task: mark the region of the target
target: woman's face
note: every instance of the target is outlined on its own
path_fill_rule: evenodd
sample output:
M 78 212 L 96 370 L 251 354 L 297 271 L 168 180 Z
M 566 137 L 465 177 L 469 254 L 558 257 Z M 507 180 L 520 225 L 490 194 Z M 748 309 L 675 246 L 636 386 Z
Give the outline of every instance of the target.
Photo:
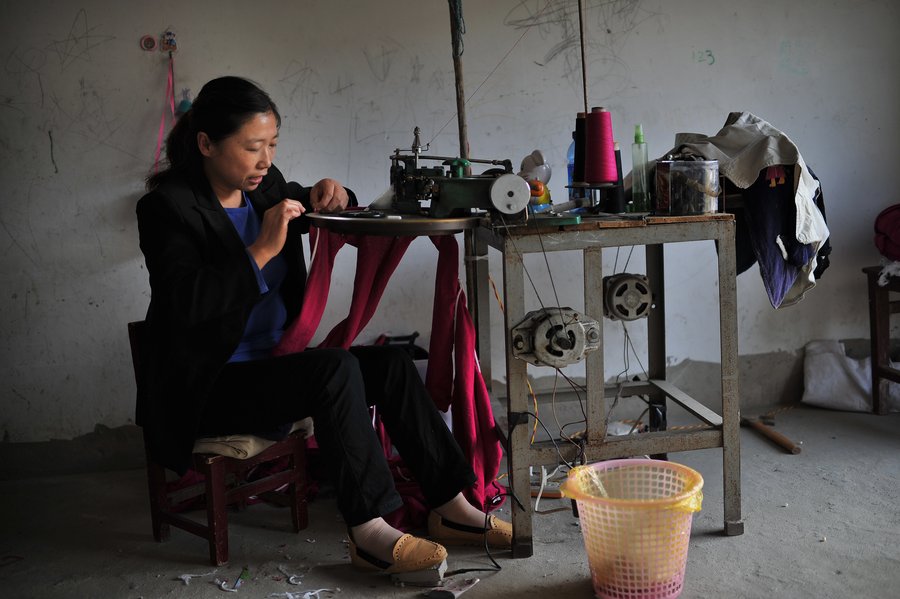
M 204 170 L 214 192 L 223 203 L 240 196 L 242 191 L 251 191 L 259 185 L 271 164 L 275 154 L 278 138 L 278 129 L 275 115 L 271 112 L 255 114 L 232 135 L 217 142 L 212 142 L 204 132 L 199 132 L 197 140 L 201 153 L 204 157 Z

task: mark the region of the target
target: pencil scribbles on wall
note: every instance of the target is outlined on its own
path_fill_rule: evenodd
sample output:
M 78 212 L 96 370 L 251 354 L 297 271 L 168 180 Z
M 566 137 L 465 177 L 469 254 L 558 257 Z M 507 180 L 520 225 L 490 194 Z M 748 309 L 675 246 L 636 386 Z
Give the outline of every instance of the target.
M 307 64 L 292 60 L 285 69 L 285 74 L 279 81 L 283 91 L 290 104 L 299 108 L 307 116 L 312 115 L 320 88 L 319 73 L 312 67 Z
M 692 58 L 693 62 L 710 66 L 714 65 L 716 61 L 714 53 L 710 49 L 706 48 L 708 49 L 694 50 L 692 53 Z
M 59 172 L 58 166 L 55 159 L 54 150 L 54 146 L 52 130 L 48 130 L 48 134 L 50 147 L 50 160 L 53 165 L 55 174 L 58 174 Z
M 586 0 L 584 12 L 584 23 L 588 84 L 602 82 L 603 96 L 610 97 L 618 95 L 629 86 L 628 63 L 621 57 L 622 50 L 629 38 L 639 25 L 651 19 L 659 18 L 660 14 L 648 8 L 642 0 Z M 504 20 L 504 24 L 515 29 L 533 29 L 541 38 L 553 42 L 542 56 L 533 58 L 534 63 L 543 67 L 561 67 L 564 77 L 574 86 L 581 87 L 582 81 L 579 16 L 577 3 L 566 0 L 522 0 L 513 7 Z
M 16 48 L 6 59 L 4 71 L 10 78 L 10 83 L 14 84 L 18 89 L 20 96 L 23 95 L 29 85 L 29 79 L 36 85 L 39 98 L 39 106 L 44 107 L 44 91 L 43 80 L 41 72 L 46 63 L 46 53 L 43 49 L 35 48 Z M 3 105 L 22 112 L 18 105 L 27 103 L 21 100 L 10 97 L 4 99 Z
M 21 115 L 25 115 L 25 110 L 23 109 L 24 103 L 12 96 L 8 95 L 2 95 L 0 98 L 0 108 L 3 108 L 15 111 Z M 2 134 L 0 134 L 0 143 L 6 144 Z
M 94 77 L 94 70 L 98 68 L 98 47 L 115 40 L 115 36 L 100 33 L 97 26 L 91 24 L 86 10 L 78 9 L 63 36 L 56 37 L 50 32 L 45 40 L 34 39 L 31 45 L 14 48 L 7 56 L 4 65 L 6 85 L 0 100 L 0 107 L 7 108 L 0 115 L 14 111 L 23 119 L 14 126 L 30 130 L 35 128 L 47 136 L 49 143 L 49 161 L 30 162 L 33 166 L 42 163 L 53 169 L 51 174 L 59 174 L 61 165 L 58 161 L 60 145 L 64 145 L 64 138 L 74 133 L 98 145 L 110 147 L 129 156 L 135 157 L 133 153 L 115 145 L 111 141 L 124 122 L 122 116 L 107 109 L 108 81 L 103 77 Z M 33 137 L 31 152 L 45 151 L 47 141 L 42 142 Z M 54 65 L 58 65 L 60 74 L 55 73 Z
M 429 87 L 437 92 L 443 91 L 447 84 L 446 81 L 446 74 L 441 70 L 435 70 L 432 74 L 429 81 Z
M 353 142 L 360 143 L 375 138 L 383 136 L 385 132 L 384 130 L 385 116 L 381 106 L 371 99 L 363 104 L 353 117 Z
M 420 60 L 419 56 L 415 55 L 411 60 L 410 69 L 410 83 L 419 83 L 422 69 L 424 68 L 424 64 Z
M 336 83 L 334 87 L 331 92 L 332 95 L 340 95 L 347 90 L 354 86 L 354 82 L 342 82 L 342 76 L 338 75 Z
M 88 80 L 81 76 L 79 80 L 79 104 L 76 118 L 78 122 L 82 123 L 90 138 L 101 142 L 105 142 L 113 138 L 116 132 L 122 124 L 122 120 L 108 115 L 106 107 L 107 101 L 104 93 L 94 80 Z
M 57 54 L 61 70 L 65 69 L 76 61 L 89 61 L 93 58 L 90 51 L 116 38 L 110 35 L 102 35 L 95 32 L 96 27 L 89 26 L 87 14 L 84 9 L 79 9 L 72 23 L 67 36 L 60 40 L 53 41 L 47 49 Z
M 403 50 L 403 46 L 398 42 L 389 38 L 380 40 L 376 48 L 364 48 L 362 50 L 370 70 L 375 79 L 381 82 L 387 81 L 396 55 Z
M 79 77 L 77 94 L 69 92 L 63 93 L 51 92 L 49 96 L 51 108 L 44 126 L 48 131 L 56 127 L 66 135 L 74 134 L 92 143 L 86 147 L 88 151 L 96 146 L 107 147 L 127 156 L 140 160 L 145 159 L 120 145 L 121 138 L 115 134 L 126 124 L 127 119 L 116 111 L 110 112 L 107 108 L 107 99 L 104 91 L 96 80 Z
M 41 261 L 41 247 L 38 243 L 31 220 L 28 216 L 28 210 L 22 206 L 29 205 L 24 203 L 13 203 L 0 212 L 0 226 L 8 239 L 8 243 L 3 247 L 4 255 L 19 255 L 25 258 L 33 267 L 37 267 Z M 32 200 L 34 189 L 37 182 L 33 179 L 27 182 L 27 189 L 22 191 L 28 202 Z M 27 290 L 24 300 L 27 306 L 29 297 Z M 18 254 L 13 254 L 12 248 L 18 249 Z

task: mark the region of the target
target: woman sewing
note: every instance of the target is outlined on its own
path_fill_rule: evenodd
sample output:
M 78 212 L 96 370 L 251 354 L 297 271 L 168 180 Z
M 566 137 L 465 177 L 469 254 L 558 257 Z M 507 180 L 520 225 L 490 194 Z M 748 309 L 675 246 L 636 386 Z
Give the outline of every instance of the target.
M 309 228 L 303 213 L 340 211 L 356 200 L 339 182 L 324 178 L 310 188 L 287 182 L 273 164 L 281 119 L 273 100 L 255 84 L 237 77 L 221 77 L 205 84 L 191 107 L 177 122 L 166 141 L 167 167 L 147 180 L 148 192 L 137 205 L 140 242 L 150 277 L 151 299 L 147 317 L 150 357 L 145 378 L 149 382 L 140 417 L 154 459 L 181 474 L 188 468 L 193 444 L 198 437 L 251 433 L 274 439 L 284 438 L 291 423 L 311 415 L 314 421 L 316 439 L 335 484 L 338 508 L 349 530 L 351 563 L 363 569 L 396 572 L 430 568 L 448 555 L 442 544 L 511 545 L 511 526 L 469 504 L 461 491 L 475 480 L 473 471 L 432 403 L 407 353 L 395 348 L 316 349 L 277 357 L 270 356 L 284 329 L 300 312 L 306 275 L 301 238 Z M 393 442 L 418 481 L 430 505 L 429 534 L 436 542 L 408 535 L 392 527 L 382 518 L 402 505 L 367 411 L 375 405 Z

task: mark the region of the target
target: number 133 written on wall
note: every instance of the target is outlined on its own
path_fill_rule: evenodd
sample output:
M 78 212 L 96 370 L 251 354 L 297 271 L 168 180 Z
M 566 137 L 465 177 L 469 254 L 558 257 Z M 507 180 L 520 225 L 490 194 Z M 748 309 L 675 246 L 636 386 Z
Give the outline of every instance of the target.
M 692 56 L 693 61 L 699 63 L 703 64 L 712 65 L 715 63 L 715 57 L 711 49 L 705 49 L 703 50 L 697 50 L 693 51 Z

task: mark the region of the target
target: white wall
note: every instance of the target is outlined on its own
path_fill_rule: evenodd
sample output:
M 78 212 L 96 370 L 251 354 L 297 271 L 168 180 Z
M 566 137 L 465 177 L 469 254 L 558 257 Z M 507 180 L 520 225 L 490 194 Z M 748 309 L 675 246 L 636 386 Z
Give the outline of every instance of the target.
M 133 212 L 153 157 L 167 79 L 165 54 L 140 50 L 139 37 L 172 28 L 177 34 L 176 87 L 196 90 L 214 75 L 239 74 L 255 79 L 272 94 L 285 116 L 277 161 L 288 176 L 308 182 L 326 175 L 342 179 L 366 203 L 388 186 L 388 153 L 410 144 L 412 127 L 418 125 L 436 153 L 456 153 L 455 106 L 447 4 L 441 1 L 175 2 L 164 0 L 142 3 L 85 0 L 79 4 L 36 0 L 4 4 L 0 49 L 5 71 L 0 82 L 0 241 L 0 339 L 0 433 L 6 441 L 37 441 L 81 435 L 98 423 L 114 426 L 131 422 L 134 392 L 124 323 L 143 317 L 149 295 Z M 716 133 L 730 110 L 750 110 L 789 134 L 822 180 L 834 248 L 833 265 L 800 306 L 772 310 L 755 269 L 738 278 L 740 344 L 743 355 L 797 349 L 813 338 L 867 337 L 866 300 L 860 267 L 879 261 L 870 237 L 877 211 L 892 202 L 900 58 L 898 5 L 890 0 L 719 1 L 587 0 L 589 104 L 608 106 L 629 169 L 628 139 L 634 123 L 642 121 L 653 156 L 670 149 L 676 131 Z M 563 196 L 565 150 L 582 97 L 575 0 L 465 2 L 465 74 L 472 156 L 518 160 L 535 148 L 543 149 L 557 171 L 550 190 Z M 687 358 L 717 361 L 715 257 L 711 242 L 672 247 L 668 254 L 669 353 L 674 364 Z M 403 261 L 363 341 L 383 331 L 428 333 L 434 250 L 420 239 Z M 553 255 L 549 260 L 561 305 L 579 306 L 580 269 L 576 255 Z M 334 322 L 348 306 L 354 254 L 347 252 L 339 263 L 328 322 Z M 622 368 L 621 326 L 607 322 L 609 375 Z M 525 262 L 543 291 L 551 286 L 543 260 L 533 256 Z M 636 251 L 628 270 L 641 273 L 643 259 Z M 614 252 L 606 252 L 606 270 L 613 270 Z M 640 323 L 632 332 L 642 348 Z

